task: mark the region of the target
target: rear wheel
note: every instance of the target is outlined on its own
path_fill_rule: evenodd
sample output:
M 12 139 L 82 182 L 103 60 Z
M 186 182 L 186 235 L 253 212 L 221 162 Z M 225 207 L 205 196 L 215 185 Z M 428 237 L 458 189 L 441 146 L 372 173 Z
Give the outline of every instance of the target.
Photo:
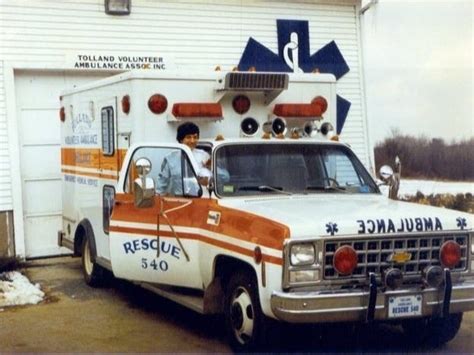
M 86 236 L 83 241 L 82 246 L 82 267 L 84 279 L 86 283 L 90 286 L 95 287 L 99 287 L 104 285 L 105 281 L 105 271 L 103 268 L 93 261 L 93 256 L 91 250 L 89 237 Z
M 407 320 L 402 323 L 403 330 L 409 339 L 418 344 L 428 344 L 434 346 L 439 346 L 448 342 L 454 338 L 458 332 L 460 328 L 463 316 L 462 312 L 455 314 L 451 314 L 443 318 L 426 318 Z
M 232 276 L 228 284 L 225 301 L 225 317 L 227 332 L 231 346 L 236 351 L 256 351 L 262 344 L 264 339 L 265 317 L 262 313 L 258 296 L 258 289 L 255 276 L 249 272 L 241 272 Z

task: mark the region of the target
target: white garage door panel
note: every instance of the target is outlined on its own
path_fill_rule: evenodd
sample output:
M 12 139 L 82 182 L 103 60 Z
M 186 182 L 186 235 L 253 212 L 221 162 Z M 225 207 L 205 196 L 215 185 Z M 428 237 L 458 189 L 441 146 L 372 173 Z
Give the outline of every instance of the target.
M 22 141 L 23 145 L 36 144 L 55 144 L 60 145 L 60 123 L 58 110 L 53 108 L 51 109 L 23 109 L 21 113 L 21 121 L 20 128 L 22 131 L 23 140 Z
M 27 198 L 24 198 L 24 209 L 26 213 L 25 215 L 26 219 L 30 218 L 31 216 L 42 215 L 51 215 L 49 214 L 61 215 L 62 202 L 61 199 L 61 178 L 56 178 L 58 179 L 38 181 L 38 180 L 25 181 L 23 192 Z
M 23 179 L 39 178 L 43 177 L 48 178 L 54 177 L 59 178 L 61 173 L 60 166 L 60 145 L 55 146 L 24 146 L 22 150 L 21 164 L 23 175 Z
M 57 235 L 50 232 L 59 230 L 62 228 L 61 223 L 61 216 L 39 216 L 28 218 L 25 222 L 25 231 L 26 257 L 38 257 L 48 255 L 56 255 L 60 253 L 62 249 L 58 248 L 57 243 Z
M 16 110 L 18 124 L 20 147 L 20 159 L 22 186 L 24 234 L 26 257 L 34 257 L 56 255 L 71 251 L 57 246 L 57 231 L 62 228 L 62 219 L 61 214 L 62 208 L 60 159 L 60 124 L 59 115 L 60 103 L 59 98 L 61 91 L 82 84 L 108 76 L 104 73 L 96 73 L 90 74 L 78 72 L 23 70 L 15 72 L 15 92 L 17 105 Z

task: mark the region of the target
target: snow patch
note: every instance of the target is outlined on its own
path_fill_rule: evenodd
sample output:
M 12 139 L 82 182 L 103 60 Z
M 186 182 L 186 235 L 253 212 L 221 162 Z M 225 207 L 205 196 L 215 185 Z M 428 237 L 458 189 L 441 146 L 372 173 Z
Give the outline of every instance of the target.
M 44 297 L 44 292 L 41 291 L 39 284 L 32 285 L 27 277 L 16 271 L 9 272 L 0 273 L 0 307 L 9 306 L 31 304 L 36 304 L 42 301 Z

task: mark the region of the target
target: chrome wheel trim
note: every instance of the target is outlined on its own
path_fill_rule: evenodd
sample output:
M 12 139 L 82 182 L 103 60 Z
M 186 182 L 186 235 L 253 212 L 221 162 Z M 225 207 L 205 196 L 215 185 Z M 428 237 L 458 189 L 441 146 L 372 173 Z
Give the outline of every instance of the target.
M 254 309 L 250 295 L 246 289 L 240 286 L 234 293 L 232 300 L 230 313 L 231 317 L 231 322 L 236 339 L 242 344 L 246 344 L 252 339 L 255 320 L 255 314 Z

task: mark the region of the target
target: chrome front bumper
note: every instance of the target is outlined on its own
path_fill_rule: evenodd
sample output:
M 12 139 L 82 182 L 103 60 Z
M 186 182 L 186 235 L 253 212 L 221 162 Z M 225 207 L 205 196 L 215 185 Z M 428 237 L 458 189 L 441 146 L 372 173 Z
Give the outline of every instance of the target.
M 279 320 L 295 323 L 308 323 L 376 320 L 389 320 L 388 311 L 389 297 L 399 296 L 422 295 L 422 316 L 441 315 L 447 310 L 444 301 L 446 293 L 444 288 L 429 288 L 413 287 L 400 290 L 388 291 L 372 290 L 372 297 L 369 289 L 363 291 L 350 290 L 344 290 L 340 292 L 273 292 L 271 298 L 271 307 L 274 314 Z M 474 310 L 474 280 L 472 281 L 453 284 L 450 290 L 448 298 L 449 313 L 456 313 Z

